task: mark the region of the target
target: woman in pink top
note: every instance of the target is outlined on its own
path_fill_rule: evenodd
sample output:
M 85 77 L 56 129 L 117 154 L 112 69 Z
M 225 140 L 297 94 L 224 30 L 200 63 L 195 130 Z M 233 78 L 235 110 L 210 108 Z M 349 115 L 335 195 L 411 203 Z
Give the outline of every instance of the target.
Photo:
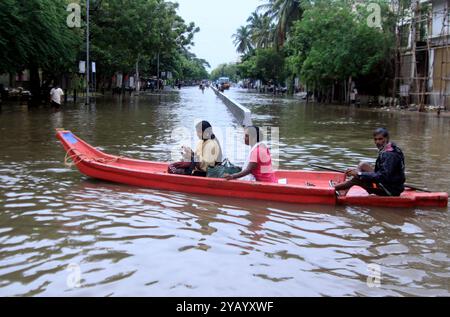
M 256 181 L 265 182 L 277 183 L 278 181 L 274 173 L 272 166 L 272 162 L 270 152 L 266 144 L 262 143 L 263 136 L 259 128 L 255 126 L 248 126 L 245 131 L 245 144 L 252 147 L 248 158 L 243 168 L 242 172 L 226 176 L 225 179 L 230 180 L 241 178 L 251 174 Z

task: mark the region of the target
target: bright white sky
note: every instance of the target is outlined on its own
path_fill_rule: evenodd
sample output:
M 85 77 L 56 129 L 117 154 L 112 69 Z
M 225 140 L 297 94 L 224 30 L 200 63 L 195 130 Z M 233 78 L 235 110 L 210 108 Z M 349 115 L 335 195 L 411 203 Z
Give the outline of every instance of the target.
M 195 46 L 190 50 L 197 55 L 197 57 L 207 60 L 210 64 L 212 69 L 222 63 L 236 62 L 239 55 L 236 51 L 233 43 L 232 36 L 240 26 L 247 24 L 246 20 L 256 9 L 259 5 L 268 2 L 264 0 L 172 0 L 179 3 L 179 15 L 188 23 L 193 22 L 200 27 L 200 32 L 195 35 L 194 40 Z

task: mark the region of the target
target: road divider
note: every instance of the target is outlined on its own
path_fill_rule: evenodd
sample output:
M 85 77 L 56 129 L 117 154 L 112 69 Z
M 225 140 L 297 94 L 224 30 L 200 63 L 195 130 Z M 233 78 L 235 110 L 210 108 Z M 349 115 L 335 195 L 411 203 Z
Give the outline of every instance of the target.
M 250 110 L 240 104 L 219 91 L 214 87 L 212 85 L 211 87 L 219 98 L 221 99 L 239 122 L 241 124 L 244 126 L 252 126 L 251 112 Z

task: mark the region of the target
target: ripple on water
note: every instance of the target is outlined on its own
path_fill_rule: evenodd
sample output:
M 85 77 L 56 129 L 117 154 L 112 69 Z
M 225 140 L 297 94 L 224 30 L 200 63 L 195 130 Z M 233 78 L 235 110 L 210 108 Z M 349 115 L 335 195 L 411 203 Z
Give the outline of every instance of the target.
M 414 295 L 423 296 L 449 296 L 450 260 L 448 252 L 449 228 L 449 213 L 435 210 L 386 210 L 374 208 L 319 206 L 303 206 L 185 194 L 117 185 L 88 179 L 74 169 L 65 169 L 63 163 L 64 152 L 57 142 L 47 142 L 53 135 L 52 123 L 44 109 L 31 113 L 15 108 L 10 114 L 14 120 L 1 120 L 2 132 L 14 131 L 27 140 L 30 132 L 44 150 L 40 153 L 30 153 L 26 142 L 11 148 L 10 137 L 0 139 L 0 295 L 83 296 L 323 296 L 391 296 Z M 421 136 L 399 117 L 391 119 L 374 113 L 351 112 L 346 108 L 322 108 L 255 94 L 242 94 L 236 97 L 255 111 L 257 124 L 280 128 L 280 140 L 271 143 L 279 146 L 280 168 L 309 168 L 311 162 L 344 170 L 364 159 L 373 162 L 376 155 L 370 137 L 373 126 L 384 123 L 393 131 L 408 157 L 408 179 L 421 181 L 422 171 L 437 188 L 448 189 L 447 171 L 450 164 L 433 162 L 438 158 L 450 158 L 448 145 L 434 143 L 439 137 L 449 137 L 448 129 L 435 135 L 433 122 L 420 129 L 427 137 L 429 147 L 422 146 Z M 217 127 L 238 126 L 229 112 L 214 95 L 187 88 L 173 96 L 161 98 L 147 96 L 131 104 L 98 103 L 95 108 L 75 107 L 63 112 L 65 123 L 70 122 L 70 128 L 88 141 L 114 153 L 127 153 L 142 159 L 169 160 L 172 143 L 171 132 L 172 127 L 188 126 L 199 114 Z M 381 268 L 381 284 L 379 288 L 369 288 L 367 284 L 370 263 Z M 81 278 L 79 289 L 67 284 L 78 268 Z M 153 118 L 144 125 L 142 118 Z M 417 156 L 417 151 L 431 155 Z

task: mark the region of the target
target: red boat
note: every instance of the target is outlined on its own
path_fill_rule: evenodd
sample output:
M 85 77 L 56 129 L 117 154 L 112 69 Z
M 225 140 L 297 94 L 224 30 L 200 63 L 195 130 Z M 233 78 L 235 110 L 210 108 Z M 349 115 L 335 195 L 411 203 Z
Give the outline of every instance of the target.
M 448 193 L 424 193 L 412 190 L 407 190 L 399 197 L 382 197 L 369 195 L 362 188 L 354 187 L 346 197 L 336 197 L 334 190 L 329 187 L 329 181 L 341 182 L 344 178 L 344 174 L 335 172 L 295 171 L 280 170 L 276 171 L 276 176 L 280 179 L 286 179 L 286 184 L 277 184 L 235 180 L 231 181 L 221 179 L 167 174 L 168 163 L 153 162 L 133 159 L 106 154 L 85 142 L 69 131 L 59 130 L 57 134 L 67 153 L 66 157 L 72 160 L 80 172 L 90 177 L 112 182 L 136 186 L 190 193 L 229 197 L 252 199 L 303 204 L 323 204 L 332 205 L 339 204 L 390 207 L 414 207 L 418 206 L 439 207 L 446 207 L 448 203 Z

